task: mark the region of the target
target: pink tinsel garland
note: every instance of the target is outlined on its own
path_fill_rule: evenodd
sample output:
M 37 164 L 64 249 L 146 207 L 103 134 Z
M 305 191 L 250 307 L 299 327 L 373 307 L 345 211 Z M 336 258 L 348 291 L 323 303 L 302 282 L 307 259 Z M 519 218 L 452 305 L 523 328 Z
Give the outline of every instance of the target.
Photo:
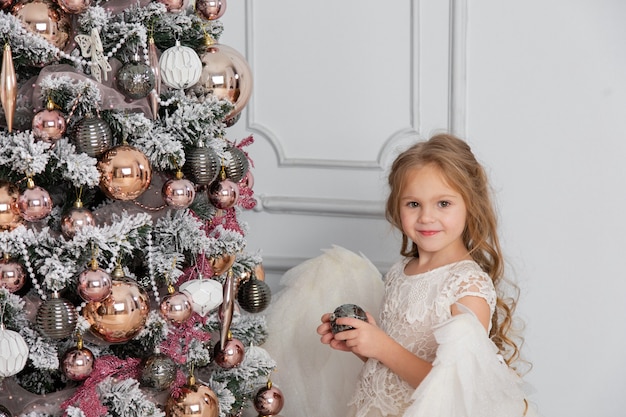
M 86 379 L 81 387 L 76 391 L 74 395 L 63 403 L 61 407 L 65 410 L 70 406 L 78 407 L 82 410 L 86 417 L 99 417 L 107 414 L 108 410 L 101 402 L 97 392 L 97 385 L 107 378 L 113 376 L 119 379 L 138 378 L 140 359 L 134 358 L 123 360 L 111 355 L 107 355 L 96 359 L 93 370 L 88 379 Z

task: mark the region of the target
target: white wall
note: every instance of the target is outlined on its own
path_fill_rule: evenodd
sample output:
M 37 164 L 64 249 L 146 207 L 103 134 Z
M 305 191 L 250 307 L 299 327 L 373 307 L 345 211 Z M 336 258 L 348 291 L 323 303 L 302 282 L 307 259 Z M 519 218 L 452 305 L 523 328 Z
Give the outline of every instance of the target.
M 311 3 L 282 0 L 230 1 L 224 18 L 225 32 L 222 41 L 247 54 L 255 76 L 254 96 L 242 119 L 232 129 L 231 139 L 240 139 L 253 132 L 256 142 L 249 150 L 255 161 L 255 190 L 261 201 L 259 211 L 247 213 L 250 249 L 262 249 L 272 288 L 279 289 L 278 278 L 284 270 L 334 244 L 363 252 L 382 269 L 397 257 L 397 240 L 380 216 L 384 192 L 384 170 L 398 147 L 438 129 L 450 129 L 467 139 L 490 173 L 501 216 L 501 233 L 512 276 L 523 289 L 518 314 L 526 321 L 524 356 L 535 365 L 526 378 L 537 390 L 533 398 L 544 416 L 618 417 L 626 414 L 626 278 L 622 261 L 626 254 L 626 176 L 623 168 L 626 152 L 626 2 L 621 0 L 429 1 L 319 0 Z

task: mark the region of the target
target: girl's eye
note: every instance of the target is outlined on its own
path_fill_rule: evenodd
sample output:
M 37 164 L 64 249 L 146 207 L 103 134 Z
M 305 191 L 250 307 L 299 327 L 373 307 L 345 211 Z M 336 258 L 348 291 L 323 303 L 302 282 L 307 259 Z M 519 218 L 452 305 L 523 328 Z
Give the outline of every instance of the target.
M 408 201 L 407 206 L 411 208 L 415 208 L 419 206 L 419 203 L 415 202 L 409 202 Z
M 441 201 L 440 203 L 439 201 L 439 206 L 443 208 L 450 206 L 450 202 L 448 201 Z

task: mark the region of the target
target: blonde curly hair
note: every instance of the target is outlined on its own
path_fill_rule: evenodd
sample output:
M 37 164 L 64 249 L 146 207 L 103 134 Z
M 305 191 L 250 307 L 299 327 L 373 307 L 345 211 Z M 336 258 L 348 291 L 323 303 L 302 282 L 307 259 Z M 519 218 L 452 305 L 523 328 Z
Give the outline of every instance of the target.
M 464 141 L 450 134 L 438 134 L 426 141 L 419 142 L 400 154 L 393 163 L 388 178 L 390 192 L 386 206 L 386 218 L 396 228 L 402 231 L 400 212 L 400 198 L 407 172 L 416 168 L 431 164 L 437 166 L 450 186 L 462 195 L 467 208 L 467 217 L 465 229 L 462 235 L 463 241 L 470 255 L 491 278 L 497 293 L 496 310 L 492 320 L 490 336 L 509 365 L 519 358 L 519 348 L 512 335 L 513 314 L 518 298 L 518 287 L 510 282 L 506 283 L 514 292 L 513 296 L 504 296 L 503 287 L 505 282 L 503 257 L 497 233 L 497 218 L 492 200 L 489 184 L 485 170 L 475 157 L 469 145 Z M 419 252 L 415 243 L 402 232 L 402 244 L 400 252 L 403 256 L 419 257 Z

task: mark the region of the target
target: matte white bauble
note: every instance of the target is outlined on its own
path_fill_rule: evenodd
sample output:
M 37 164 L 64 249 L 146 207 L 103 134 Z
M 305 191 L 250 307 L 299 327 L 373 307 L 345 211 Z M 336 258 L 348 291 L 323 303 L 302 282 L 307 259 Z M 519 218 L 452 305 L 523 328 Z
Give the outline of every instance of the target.
M 159 67 L 162 82 L 169 87 L 176 89 L 186 89 L 196 84 L 200 78 L 202 71 L 202 63 L 197 53 L 191 48 L 181 45 L 179 41 L 176 41 L 176 45 L 164 51 L 159 60 Z
M 17 374 L 23 369 L 26 364 L 29 352 L 28 346 L 20 334 L 11 330 L 5 329 L 4 325 L 0 325 L 0 378 L 5 378 Z

